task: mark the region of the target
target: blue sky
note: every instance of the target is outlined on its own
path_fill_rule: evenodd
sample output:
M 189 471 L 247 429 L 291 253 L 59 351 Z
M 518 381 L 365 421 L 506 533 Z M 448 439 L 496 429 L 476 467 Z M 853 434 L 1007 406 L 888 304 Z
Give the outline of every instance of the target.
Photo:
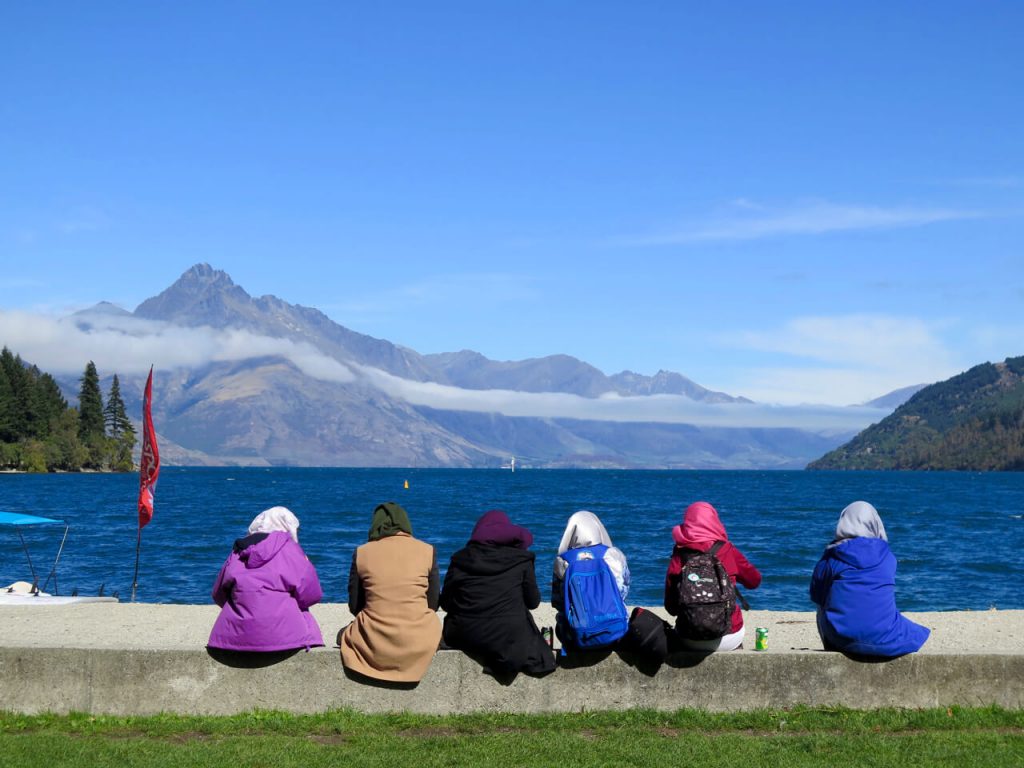
M 428 353 L 470 348 L 502 361 L 567 352 L 608 372 L 676 370 L 709 387 L 771 403 L 856 403 L 905 385 L 942 379 L 979 362 L 1024 354 L 1024 48 L 1024 7 L 1018 3 L 863 3 L 841 8 L 815 3 L 711 6 L 693 3 L 154 3 L 5 4 L 0 21 L 0 340 L 31 359 L 32 339 L 20 333 L 25 315 L 59 315 L 106 299 L 131 310 L 199 261 L 225 270 L 248 291 L 320 308 L 339 324 Z

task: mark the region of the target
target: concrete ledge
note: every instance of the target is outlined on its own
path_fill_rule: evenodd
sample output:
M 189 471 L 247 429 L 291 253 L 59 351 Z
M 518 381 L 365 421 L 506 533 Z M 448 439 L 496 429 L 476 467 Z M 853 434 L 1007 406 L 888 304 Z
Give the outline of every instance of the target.
M 325 649 L 298 653 L 261 668 L 231 667 L 211 657 L 205 650 L 127 650 L 86 648 L 0 649 L 0 709 L 24 713 L 81 711 L 117 715 L 143 715 L 163 712 L 218 715 L 238 713 L 260 708 L 306 714 L 344 707 L 369 712 L 406 711 L 435 714 L 485 712 L 529 713 L 646 708 L 665 710 L 693 707 L 722 711 L 772 707 L 841 705 L 853 708 L 999 705 L 1008 708 L 1024 708 L 1024 655 L 914 655 L 884 663 L 857 663 L 833 652 L 681 655 L 652 675 L 643 673 L 613 653 L 589 666 L 559 669 L 543 680 L 520 676 L 505 686 L 482 672 L 480 665 L 460 652 L 438 652 L 425 679 L 412 690 L 366 685 L 346 677 L 336 651 Z
M 843 705 L 854 708 L 998 705 L 1024 709 L 1024 611 L 935 612 L 910 615 L 933 631 L 921 653 L 884 663 L 863 663 L 821 650 L 812 612 L 748 612 L 748 649 L 708 656 L 680 656 L 648 675 L 615 654 L 596 659 L 592 666 L 562 667 L 543 680 L 520 677 L 506 686 L 483 673 L 479 664 L 460 652 L 438 652 L 424 680 L 414 689 L 385 688 L 348 679 L 335 647 L 261 659 L 270 664 L 256 668 L 232 666 L 211 656 L 204 647 L 218 610 L 216 606 L 137 604 L 0 607 L 0 709 L 25 713 L 81 711 L 122 715 L 173 712 L 188 714 L 229 714 L 260 708 L 306 713 L 346 707 L 369 712 L 405 710 L 424 713 L 511 712 L 556 712 L 640 707 L 670 710 L 688 706 L 720 711 L 770 707 Z M 315 605 L 313 611 L 328 644 L 352 618 L 344 604 Z M 760 653 L 750 650 L 754 626 L 770 627 L 770 651 Z M 554 611 L 544 604 L 534 614 L 539 626 L 554 623 Z

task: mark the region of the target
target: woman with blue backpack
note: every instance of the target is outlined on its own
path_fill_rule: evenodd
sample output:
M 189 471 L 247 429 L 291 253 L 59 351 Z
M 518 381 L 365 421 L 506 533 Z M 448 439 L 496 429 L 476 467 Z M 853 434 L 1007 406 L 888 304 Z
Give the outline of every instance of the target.
M 629 618 L 625 605 L 630 583 L 630 573 L 625 555 L 615 546 L 601 521 L 592 512 L 581 510 L 570 517 L 562 537 L 554 564 L 551 602 L 556 611 L 556 632 L 564 652 L 568 649 L 587 650 L 606 649 L 615 644 L 627 631 Z
M 676 631 L 683 649 L 706 652 L 734 650 L 742 646 L 745 629 L 735 586 L 737 582 L 750 589 L 756 589 L 761 583 L 761 574 L 730 541 L 715 509 L 710 503 L 699 501 L 686 508 L 682 524 L 674 526 L 672 533 L 675 544 L 666 576 L 664 606 L 667 612 L 676 617 Z
M 891 658 L 919 650 L 928 638 L 931 630 L 909 620 L 897 610 L 895 598 L 896 559 L 889 548 L 885 528 L 875 508 L 867 502 L 857 501 L 847 506 L 840 515 L 833 541 L 828 545 L 814 570 L 810 587 L 810 598 L 818 606 L 817 625 L 825 649 L 840 651 L 850 655 Z

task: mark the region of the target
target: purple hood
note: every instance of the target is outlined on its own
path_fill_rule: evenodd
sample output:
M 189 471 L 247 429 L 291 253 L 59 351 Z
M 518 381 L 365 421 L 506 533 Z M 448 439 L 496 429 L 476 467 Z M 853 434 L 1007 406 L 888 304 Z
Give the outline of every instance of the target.
M 223 566 L 214 585 L 212 598 L 222 608 L 208 642 L 210 647 L 242 651 L 276 651 L 323 645 L 321 630 L 307 608 L 321 600 L 322 592 L 316 572 L 299 545 L 285 532 L 256 533 L 236 541 L 232 552 Z

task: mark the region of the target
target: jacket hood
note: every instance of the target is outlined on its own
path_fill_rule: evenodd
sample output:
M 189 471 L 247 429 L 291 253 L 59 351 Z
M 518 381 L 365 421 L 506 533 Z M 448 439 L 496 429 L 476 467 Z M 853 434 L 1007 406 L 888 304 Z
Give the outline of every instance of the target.
M 884 540 L 878 538 L 857 537 L 847 539 L 829 547 L 826 551 L 829 556 L 836 558 L 856 568 L 870 568 L 878 565 L 890 552 L 889 544 Z
M 533 562 L 535 558 L 534 553 L 514 545 L 498 545 L 486 544 L 470 541 L 467 546 L 455 553 L 452 557 L 452 565 L 468 573 L 479 575 L 493 575 L 505 572 L 525 562 Z
M 238 553 L 239 558 L 249 569 L 261 567 L 270 561 L 292 539 L 287 532 L 276 531 L 271 533 L 260 533 L 252 534 L 235 542 L 234 552 Z

